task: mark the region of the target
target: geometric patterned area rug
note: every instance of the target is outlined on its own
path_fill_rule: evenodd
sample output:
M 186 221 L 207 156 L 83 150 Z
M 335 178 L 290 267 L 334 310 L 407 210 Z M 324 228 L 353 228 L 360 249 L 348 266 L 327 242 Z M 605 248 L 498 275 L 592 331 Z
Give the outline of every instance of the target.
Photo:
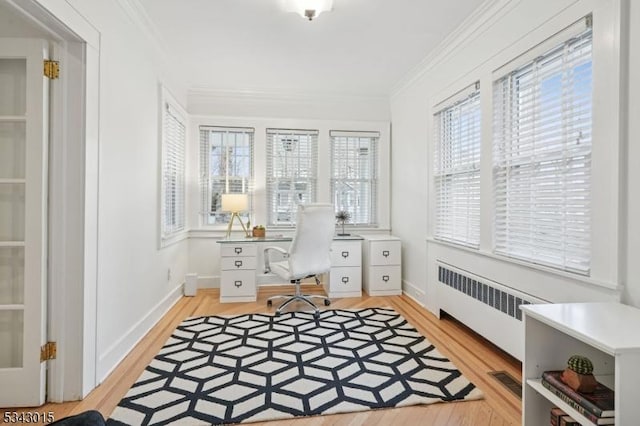
M 328 414 L 449 401 L 481 398 L 481 392 L 469 381 L 398 313 L 389 308 L 371 308 L 359 310 L 323 310 L 317 320 L 311 313 L 299 312 L 284 313 L 280 316 L 253 314 L 229 317 L 213 316 L 189 318 L 180 324 L 165 345 L 114 410 L 107 424 L 114 425 L 204 425 L 254 422 L 324 414 Z

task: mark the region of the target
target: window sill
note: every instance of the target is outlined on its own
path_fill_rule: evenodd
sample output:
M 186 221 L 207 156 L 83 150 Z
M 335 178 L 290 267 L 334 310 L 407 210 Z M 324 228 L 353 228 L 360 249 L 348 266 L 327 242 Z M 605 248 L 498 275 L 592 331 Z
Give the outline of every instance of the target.
M 500 262 L 513 264 L 536 271 L 552 274 L 584 284 L 599 287 L 618 292 L 622 291 L 623 286 L 618 284 L 594 279 L 584 275 L 576 274 L 545 266 L 531 263 L 516 259 L 496 254 L 480 249 L 475 249 L 436 239 L 432 237 L 427 237 L 427 243 L 432 244 L 439 245 L 477 255 L 482 256 Z
M 162 249 L 182 241 L 187 239 L 190 235 L 189 236 L 190 232 L 186 230 L 169 235 L 160 237 L 159 248 Z
M 188 238 L 218 239 L 222 239 L 226 237 L 227 229 L 226 225 L 223 227 L 209 227 L 193 228 L 188 231 Z M 240 226 L 235 230 L 235 226 L 231 233 L 231 237 L 239 237 L 244 236 L 244 232 Z
M 226 237 L 226 226 L 224 227 L 203 227 L 190 229 L 188 232 L 188 238 L 211 239 L 221 239 Z M 366 227 L 358 228 L 345 228 L 345 232 L 358 235 L 363 234 L 388 234 L 391 230 L 388 228 L 364 228 Z M 296 227 L 266 227 L 266 236 L 277 234 L 293 235 Z M 243 235 L 243 231 L 234 228 L 231 235 L 237 237 Z

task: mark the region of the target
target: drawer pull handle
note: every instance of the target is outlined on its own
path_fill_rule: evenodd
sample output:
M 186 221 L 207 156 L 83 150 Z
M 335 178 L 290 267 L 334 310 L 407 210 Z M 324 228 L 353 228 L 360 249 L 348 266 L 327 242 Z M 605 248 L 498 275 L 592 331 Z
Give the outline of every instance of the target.
M 234 250 L 236 254 L 241 254 L 243 250 L 243 248 L 241 247 L 235 247 Z
M 389 257 L 390 253 L 388 250 L 384 250 L 382 253 L 383 256 L 385 257 Z
M 241 280 L 238 280 L 234 281 L 235 288 L 236 287 L 238 288 L 241 287 L 243 283 L 242 282 Z
M 342 277 L 341 279 L 342 283 L 344 283 L 345 284 L 349 282 L 349 277 Z
M 389 277 L 388 275 L 384 275 L 383 274 L 382 279 L 384 282 L 388 282 L 390 278 Z
M 237 259 L 234 263 L 236 267 L 240 268 L 242 266 L 243 262 L 244 261 L 238 260 Z
M 341 256 L 342 254 L 342 257 L 346 259 L 347 257 L 348 259 L 349 253 L 348 251 L 342 251 Z

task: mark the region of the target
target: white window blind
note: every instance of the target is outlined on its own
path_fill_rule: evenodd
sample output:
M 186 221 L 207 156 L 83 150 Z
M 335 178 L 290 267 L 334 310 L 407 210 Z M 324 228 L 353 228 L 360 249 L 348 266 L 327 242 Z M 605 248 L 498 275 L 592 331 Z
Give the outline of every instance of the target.
M 290 226 L 295 224 L 297 205 L 302 203 L 316 202 L 317 156 L 318 130 L 310 130 L 267 129 L 267 194 L 269 217 L 269 225 L 279 225 Z
M 546 45 L 544 51 L 494 80 L 494 140 L 493 167 L 495 212 L 494 249 L 496 253 L 542 265 L 589 275 L 591 247 L 590 223 L 591 219 L 592 77 L 592 34 L 589 17 L 562 32 L 562 42 L 554 35 L 554 46 Z
M 221 212 L 221 194 L 226 193 L 252 193 L 253 183 L 254 128 L 234 128 L 203 126 L 200 129 L 200 146 L 201 198 L 203 225 L 226 224 L 230 221 L 230 212 Z M 242 219 L 246 222 L 249 218 L 249 212 L 241 212 Z
M 331 143 L 331 189 L 333 196 L 333 200 L 336 211 L 347 211 L 350 215 L 349 223 L 354 225 L 376 226 L 377 192 L 377 169 L 379 132 L 358 132 L 330 131 Z
M 435 108 L 439 111 L 434 114 L 435 124 L 435 159 L 434 176 L 435 198 L 435 215 L 434 238 L 474 248 L 479 248 L 480 230 L 480 168 L 481 122 L 480 97 L 479 85 L 477 82 Z
M 178 111 L 167 102 L 164 102 L 163 115 L 162 150 L 162 168 L 163 188 L 161 196 L 162 210 L 162 237 L 166 238 L 185 229 L 185 162 L 186 130 L 185 119 Z

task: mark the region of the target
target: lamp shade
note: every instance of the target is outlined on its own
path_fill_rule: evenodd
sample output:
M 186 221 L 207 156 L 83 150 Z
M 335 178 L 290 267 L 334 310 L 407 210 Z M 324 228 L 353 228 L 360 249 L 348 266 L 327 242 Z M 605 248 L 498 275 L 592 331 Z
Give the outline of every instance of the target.
M 240 193 L 234 194 L 221 194 L 221 206 L 223 211 L 230 212 L 239 212 L 248 210 L 248 194 Z

